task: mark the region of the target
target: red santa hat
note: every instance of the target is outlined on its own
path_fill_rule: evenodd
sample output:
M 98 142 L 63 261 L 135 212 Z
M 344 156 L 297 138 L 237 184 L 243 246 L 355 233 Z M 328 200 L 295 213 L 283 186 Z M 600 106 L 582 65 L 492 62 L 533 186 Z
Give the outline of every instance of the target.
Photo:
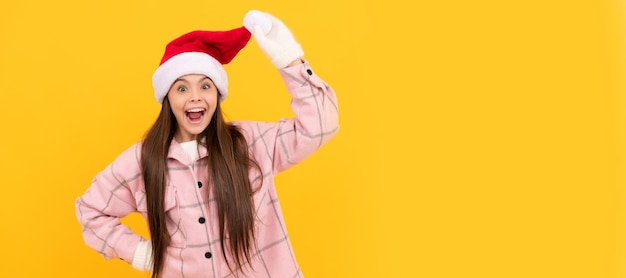
M 219 102 L 223 101 L 228 94 L 228 81 L 226 72 L 222 66 L 228 64 L 236 55 L 248 42 L 251 36 L 250 32 L 244 27 L 240 27 L 226 31 L 193 31 L 183 35 L 170 42 L 166 47 L 165 52 L 159 66 L 154 73 L 152 79 L 155 96 L 158 102 L 162 103 L 174 81 L 183 75 L 192 74 L 203 74 L 210 78 L 216 86 L 220 94 Z

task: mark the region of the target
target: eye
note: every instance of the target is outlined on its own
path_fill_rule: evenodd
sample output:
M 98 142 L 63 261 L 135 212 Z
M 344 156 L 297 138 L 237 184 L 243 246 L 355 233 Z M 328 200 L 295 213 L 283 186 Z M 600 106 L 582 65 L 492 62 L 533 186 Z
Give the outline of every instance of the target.
M 184 86 L 178 86 L 177 91 L 182 92 L 186 92 L 187 90 L 188 89 Z
M 208 84 L 204 84 L 200 87 L 204 90 L 207 90 L 211 88 L 212 87 Z

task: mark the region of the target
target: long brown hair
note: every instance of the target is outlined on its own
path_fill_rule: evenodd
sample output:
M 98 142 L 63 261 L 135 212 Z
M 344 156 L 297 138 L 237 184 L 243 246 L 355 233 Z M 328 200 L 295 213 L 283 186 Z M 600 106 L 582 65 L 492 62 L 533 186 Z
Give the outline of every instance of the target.
M 235 269 L 242 269 L 245 264 L 250 262 L 252 256 L 251 251 L 255 247 L 253 190 L 249 177 L 249 170 L 254 169 L 261 175 L 260 165 L 249 155 L 247 143 L 243 135 L 236 126 L 225 122 L 218 102 L 216 109 L 208 126 L 197 138 L 198 143 L 204 145 L 209 153 L 208 160 L 208 176 L 213 187 L 207 186 L 207 190 L 213 190 L 217 205 L 222 253 L 231 272 Z M 167 97 L 163 101 L 161 112 L 156 121 L 146 134 L 143 144 L 141 158 L 142 173 L 145 185 L 149 227 L 153 251 L 152 264 L 152 278 L 159 278 L 165 264 L 165 251 L 170 242 L 170 238 L 166 225 L 166 218 L 164 208 L 165 192 L 168 174 L 167 158 L 170 145 L 178 126 Z M 225 251 L 228 246 L 234 261 L 233 269 Z M 227 235 L 229 240 L 225 242 Z

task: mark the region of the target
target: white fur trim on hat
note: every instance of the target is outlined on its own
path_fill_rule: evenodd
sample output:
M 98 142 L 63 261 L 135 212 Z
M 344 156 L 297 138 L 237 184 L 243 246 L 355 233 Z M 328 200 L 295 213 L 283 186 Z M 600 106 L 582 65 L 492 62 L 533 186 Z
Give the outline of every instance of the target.
M 162 103 L 174 81 L 182 76 L 190 74 L 203 74 L 210 78 L 216 86 L 220 94 L 219 102 L 222 102 L 226 97 L 228 93 L 228 81 L 226 72 L 222 65 L 216 59 L 205 53 L 199 52 L 185 52 L 172 57 L 158 67 L 153 75 L 152 79 L 155 97 L 159 103 Z

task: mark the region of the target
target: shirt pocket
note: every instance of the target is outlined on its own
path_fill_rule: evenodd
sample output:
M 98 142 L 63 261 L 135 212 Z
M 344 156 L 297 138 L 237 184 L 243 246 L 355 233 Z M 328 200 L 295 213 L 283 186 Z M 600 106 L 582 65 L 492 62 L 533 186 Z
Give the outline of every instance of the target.
M 176 188 L 171 185 L 167 187 L 164 201 L 166 218 L 166 226 L 171 239 L 170 243 L 170 247 L 185 248 L 185 237 L 179 205 Z M 148 217 L 146 198 L 145 192 L 141 191 L 136 193 L 137 210 L 147 221 Z

